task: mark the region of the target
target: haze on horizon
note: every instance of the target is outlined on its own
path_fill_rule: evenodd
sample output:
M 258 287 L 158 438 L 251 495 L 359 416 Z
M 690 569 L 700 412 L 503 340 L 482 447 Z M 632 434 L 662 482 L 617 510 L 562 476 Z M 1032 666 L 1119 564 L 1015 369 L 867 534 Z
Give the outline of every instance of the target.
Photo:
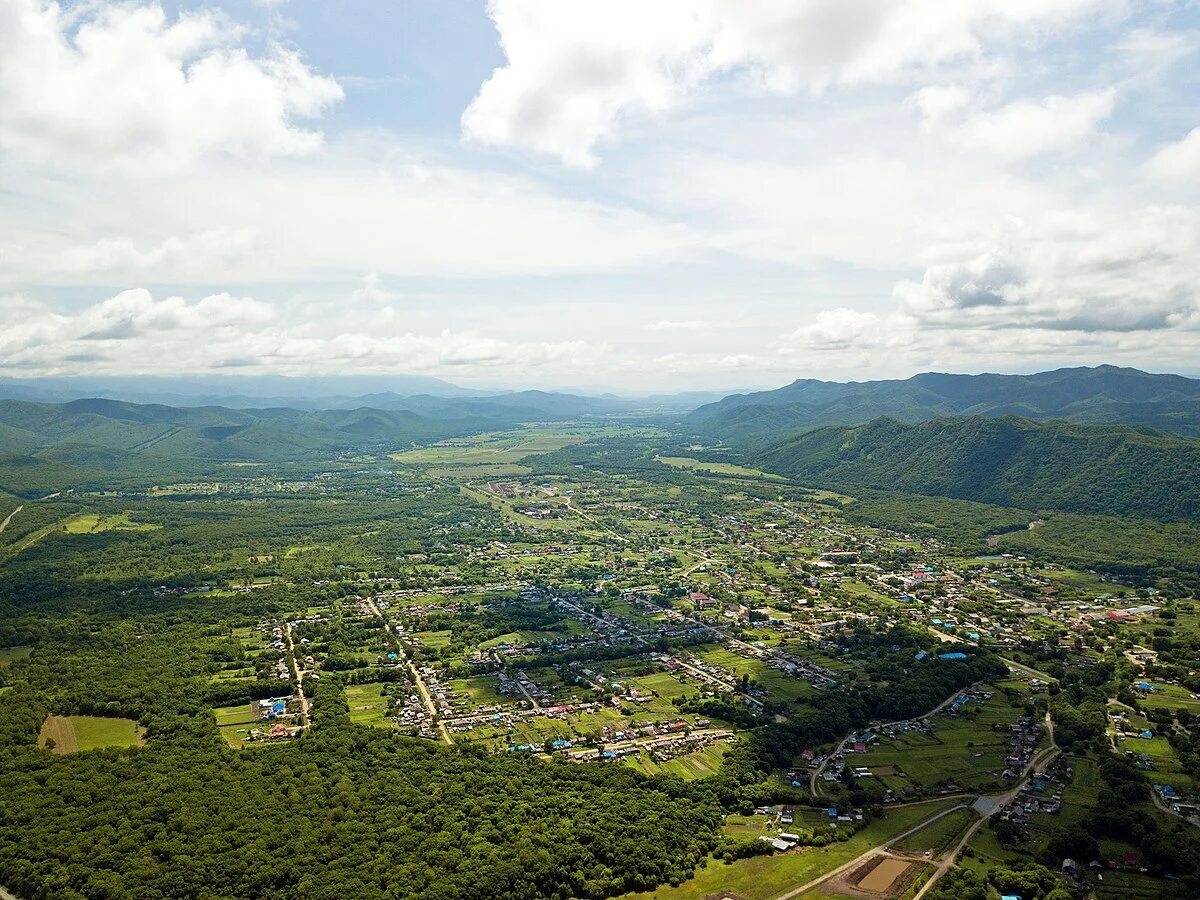
M 729 0 L 455 0 L 358 4 L 353 15 L 315 0 L 48 3 L 43 0 L 0 0 L 0 376 L 424 374 L 468 386 L 523 386 L 654 391 L 781 385 L 800 377 L 858 381 L 928 372 L 1024 372 L 1103 363 L 1200 376 L 1200 7 L 1187 0 L 733 2 Z

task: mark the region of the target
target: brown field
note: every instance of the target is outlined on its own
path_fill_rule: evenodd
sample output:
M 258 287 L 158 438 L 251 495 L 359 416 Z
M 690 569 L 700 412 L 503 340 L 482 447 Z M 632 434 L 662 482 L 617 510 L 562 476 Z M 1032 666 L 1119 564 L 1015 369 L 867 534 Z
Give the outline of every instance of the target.
M 69 717 L 57 716 L 50 716 L 45 721 L 40 732 L 38 742 L 39 746 L 45 746 L 48 740 L 54 740 L 53 752 L 61 754 L 74 752 L 78 749 L 74 727 Z
M 864 890 L 882 893 L 890 890 L 893 884 L 905 875 L 912 866 L 911 862 L 899 859 L 885 858 L 859 881 L 858 887 Z

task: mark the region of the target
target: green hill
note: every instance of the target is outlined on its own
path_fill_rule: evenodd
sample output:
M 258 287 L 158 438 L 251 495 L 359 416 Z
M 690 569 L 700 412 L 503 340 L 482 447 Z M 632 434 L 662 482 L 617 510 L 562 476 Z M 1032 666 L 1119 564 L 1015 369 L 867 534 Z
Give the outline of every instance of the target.
M 1015 417 L 991 418 L 941 418 L 913 425 L 883 417 L 860 426 L 830 426 L 802 433 L 773 446 L 745 455 L 755 467 L 793 477 L 802 482 L 847 489 L 869 488 L 972 500 L 1002 506 L 1149 517 L 1162 520 L 1200 519 L 1200 441 L 1131 426 L 1094 426 L 1063 422 L 1039 423 Z
M 1138 425 L 1200 437 L 1200 380 L 1174 375 L 1149 374 L 1135 369 L 1101 366 L 1093 368 L 1069 368 L 1029 375 L 963 375 L 923 373 L 908 379 L 847 383 L 800 380 L 777 390 L 732 396 L 694 410 L 685 421 L 686 427 L 700 434 L 742 444 L 770 443 L 787 432 L 830 425 L 857 425 L 885 415 L 907 422 L 919 422 L 942 416 L 1019 416 L 1036 420 L 1062 419 L 1090 423 L 1117 423 Z

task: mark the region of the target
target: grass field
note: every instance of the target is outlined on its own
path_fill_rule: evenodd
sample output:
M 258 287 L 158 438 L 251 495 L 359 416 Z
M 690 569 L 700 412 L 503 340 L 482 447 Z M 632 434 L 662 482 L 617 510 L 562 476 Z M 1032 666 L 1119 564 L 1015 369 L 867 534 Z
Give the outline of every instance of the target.
M 820 848 L 807 848 L 783 854 L 745 859 L 729 864 L 712 860 L 690 880 L 677 887 L 664 886 L 652 892 L 627 895 L 632 900 L 707 900 L 731 896 L 744 900 L 770 900 L 846 863 L 870 849 L 907 830 L 924 819 L 956 804 L 955 800 L 943 800 L 889 810 L 885 816 L 874 821 L 848 840 Z
M 43 724 L 38 739 L 39 747 L 48 747 L 50 741 L 54 742 L 51 749 L 58 754 L 113 747 L 118 748 L 140 746 L 143 742 L 144 730 L 132 719 L 85 716 L 49 716 Z
M 769 479 L 775 481 L 787 481 L 783 476 L 733 464 L 717 462 L 708 462 L 692 458 L 682 457 L 658 457 L 658 461 L 667 465 L 678 468 L 703 471 L 716 474 L 740 476 Z
M 32 647 L 26 646 L 17 646 L 13 647 L 0 648 L 0 668 L 6 667 L 19 660 L 26 658 L 32 651 Z
M 995 772 L 1003 767 L 1009 746 L 1007 729 L 998 732 L 992 730 L 992 724 L 1007 724 L 1016 720 L 1021 711 L 1010 706 L 1002 694 L 998 692 L 983 705 L 975 719 L 965 715 L 957 717 L 939 716 L 934 719 L 934 734 L 909 733 L 893 740 L 884 741 L 867 753 L 854 755 L 852 764 L 870 767 L 896 767 L 902 770 L 917 787 L 929 787 L 953 780 L 966 789 L 990 784 L 996 781 Z M 980 708 L 973 700 L 966 709 Z
M 217 708 L 213 710 L 218 730 L 222 737 L 231 748 L 238 749 L 244 745 L 251 729 L 258 728 L 251 704 L 240 704 L 235 706 Z
M 68 520 L 64 525 L 64 530 L 69 534 L 95 534 L 112 530 L 131 531 L 149 531 L 159 529 L 161 525 L 133 522 L 130 518 L 131 513 L 125 512 L 114 515 L 107 515 L 95 513 L 81 513 Z
M 363 684 L 347 685 L 345 691 L 351 721 L 355 723 L 390 728 L 391 720 L 388 714 L 389 705 L 387 698 L 382 695 L 383 684 L 376 682 Z
M 906 838 L 893 845 L 895 849 L 910 851 L 920 851 L 933 850 L 933 856 L 948 848 L 978 817 L 972 810 L 967 809 L 953 812 Z
M 720 768 L 721 760 L 730 745 L 723 740 L 698 750 L 664 762 L 656 762 L 644 751 L 636 756 L 625 757 L 622 762 L 632 765 L 646 774 L 664 774 L 677 775 L 687 780 L 715 775 Z

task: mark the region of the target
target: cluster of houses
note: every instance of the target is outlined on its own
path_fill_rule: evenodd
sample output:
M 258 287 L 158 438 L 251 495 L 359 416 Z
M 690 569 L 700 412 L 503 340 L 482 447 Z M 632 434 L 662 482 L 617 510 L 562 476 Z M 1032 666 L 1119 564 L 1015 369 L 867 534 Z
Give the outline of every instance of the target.
M 1022 715 L 1010 728 L 1010 751 L 1004 761 L 1005 767 L 1001 776 L 1008 780 L 1014 780 L 1022 776 L 1030 760 L 1036 752 L 1044 732 L 1044 726 L 1041 721 L 1030 715 Z
M 1030 818 L 1038 814 L 1056 814 L 1061 810 L 1063 792 L 1073 779 L 1073 768 L 1061 758 L 1044 771 L 1034 773 L 1011 802 L 1004 806 L 999 815 L 1000 819 L 1011 824 L 1017 837 L 1024 842 L 1030 839 Z

